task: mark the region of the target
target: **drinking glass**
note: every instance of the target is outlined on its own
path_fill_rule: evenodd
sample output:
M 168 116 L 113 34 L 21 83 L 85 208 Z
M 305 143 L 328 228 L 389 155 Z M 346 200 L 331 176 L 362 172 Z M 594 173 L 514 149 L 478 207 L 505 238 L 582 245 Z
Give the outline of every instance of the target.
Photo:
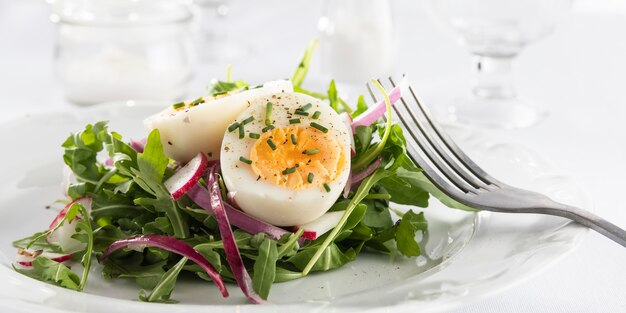
M 546 116 L 546 111 L 531 104 L 519 97 L 511 79 L 511 62 L 526 45 L 543 37 L 553 31 L 557 22 L 571 7 L 572 0 L 430 0 L 430 6 L 433 13 L 456 32 L 460 41 L 472 54 L 474 71 L 470 95 L 456 98 L 449 108 L 450 117 L 456 122 L 501 128 L 524 128 L 535 124 Z
M 133 99 L 138 100 L 165 100 L 174 101 L 184 97 L 187 84 L 192 75 L 195 57 L 190 25 L 192 15 L 188 3 L 177 0 L 49 0 L 52 11 L 51 20 L 56 23 L 57 34 L 54 63 L 56 72 L 62 83 L 67 99 L 77 104 L 93 104 L 101 102 Z

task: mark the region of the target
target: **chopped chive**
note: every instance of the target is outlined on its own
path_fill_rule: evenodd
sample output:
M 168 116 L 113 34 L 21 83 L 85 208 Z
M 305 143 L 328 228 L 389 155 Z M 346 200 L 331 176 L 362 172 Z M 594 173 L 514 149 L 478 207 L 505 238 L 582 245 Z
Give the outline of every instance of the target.
M 330 186 L 326 183 L 324 183 L 323 186 L 326 191 L 326 192 L 330 192 L 331 191 Z
M 265 127 L 262 129 L 262 132 L 265 132 L 271 130 L 275 128 L 273 125 L 269 125 Z
M 202 98 L 204 97 L 199 97 L 199 98 L 195 100 L 190 103 L 189 102 L 189 107 L 194 107 L 200 104 L 205 102 L 206 101 Z
M 255 133 L 251 133 L 250 132 L 249 137 L 254 139 L 258 139 L 260 138 L 260 134 Z
M 272 140 L 270 138 L 269 140 L 268 138 L 267 143 L 270 147 L 272 150 L 276 150 L 276 146 Z
M 293 113 L 297 115 L 308 116 L 309 114 L 310 113 L 301 110 L 299 109 L 298 109 Z
M 253 121 L 254 121 L 254 117 L 252 116 L 251 116 L 247 118 L 242 121 L 242 124 L 245 125 Z
M 307 104 L 300 108 L 299 110 L 304 111 L 305 111 L 309 110 L 312 106 L 312 104 L 311 103 L 307 103 Z
M 273 104 L 270 102 L 269 101 L 266 105 L 266 111 L 265 124 L 266 126 L 270 126 L 272 124 L 272 120 Z
M 289 119 L 289 124 L 299 124 L 301 122 L 299 118 L 295 118 L 293 119 Z
M 320 117 L 321 113 L 320 111 L 315 111 L 312 117 L 314 119 L 318 119 Z
M 317 148 L 312 148 L 314 149 L 309 149 L 304 151 L 303 154 L 309 155 L 313 155 L 318 153 L 321 151 Z
M 183 102 L 179 102 L 181 103 L 177 103 L 172 105 L 173 109 L 177 109 L 181 108 L 185 106 L 185 103 Z
M 239 160 L 244 163 L 248 164 L 252 164 L 252 161 L 242 156 L 240 156 Z
M 307 182 L 310 183 L 312 183 L 314 178 L 314 174 L 313 173 L 309 173 L 307 178 Z
M 239 139 L 243 139 L 245 137 L 244 126 L 245 125 L 241 124 L 238 126 L 239 134 Z
M 231 132 L 235 130 L 240 126 L 239 123 L 236 122 L 232 124 L 228 127 L 228 131 Z
M 295 167 L 291 167 L 286 169 L 282 171 L 282 174 L 285 175 L 293 173 L 296 171 L 296 167 L 294 166 Z
M 329 130 L 325 127 L 317 123 L 313 122 L 312 123 L 311 121 L 310 126 L 319 130 L 323 132 L 323 133 L 327 133 L 328 131 Z
M 297 140 L 295 134 L 291 134 L 291 137 L 290 135 L 292 143 L 295 145 L 297 144 Z

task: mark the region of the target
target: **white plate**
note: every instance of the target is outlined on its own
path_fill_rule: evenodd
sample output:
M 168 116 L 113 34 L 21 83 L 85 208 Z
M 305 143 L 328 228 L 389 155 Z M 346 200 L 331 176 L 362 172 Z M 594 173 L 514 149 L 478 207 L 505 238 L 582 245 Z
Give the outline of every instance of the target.
M 136 302 L 138 287 L 131 281 L 122 280 L 106 281 L 101 277 L 99 264 L 93 268 L 85 292 L 79 293 L 40 282 L 14 272 L 10 266 L 16 250 L 11 247 L 12 240 L 29 235 L 46 227 L 58 208 L 44 208 L 62 195 L 60 188 L 62 162 L 60 145 L 68 134 L 98 120 L 110 120 L 110 128 L 124 134 L 126 139 L 144 137 L 141 119 L 161 108 L 131 102 L 126 104 L 109 104 L 62 113 L 50 113 L 26 117 L 0 125 L 0 162 L 3 166 L 3 178 L 0 182 L 0 293 L 0 311 L 23 312 L 169 312 L 201 311 L 206 312 L 239 312 L 310 311 L 360 312 L 365 311 L 422 312 L 441 311 L 457 307 L 479 298 L 489 296 L 520 283 L 559 259 L 574 248 L 585 229 L 558 218 L 532 215 L 476 214 L 447 209 L 435 201 L 425 211 L 430 224 L 430 234 L 425 245 L 427 257 L 410 258 L 363 254 L 355 261 L 337 270 L 273 286 L 268 305 L 259 306 L 249 305 L 234 285 L 230 285 L 231 297 L 222 300 L 213 284 L 185 279 L 178 283 L 172 296 L 181 303 L 173 305 Z M 520 147 L 495 141 L 466 129 L 450 128 L 452 134 L 463 148 L 494 176 L 512 184 L 543 192 L 559 201 L 588 208 L 590 204 L 570 178 L 557 172 L 535 153 Z

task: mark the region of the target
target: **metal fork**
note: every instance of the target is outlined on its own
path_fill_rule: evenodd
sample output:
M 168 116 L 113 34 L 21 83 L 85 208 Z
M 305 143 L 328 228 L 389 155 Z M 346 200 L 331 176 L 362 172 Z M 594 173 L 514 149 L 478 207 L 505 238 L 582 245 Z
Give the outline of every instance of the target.
M 428 108 L 419 101 L 413 89 L 405 80 L 399 83 L 401 90 L 401 98 L 393 107 L 405 134 L 408 154 L 412 160 L 422 168 L 425 175 L 432 183 L 451 198 L 467 206 L 481 210 L 508 213 L 534 213 L 558 216 L 566 218 L 592 229 L 626 247 L 626 231 L 604 219 L 589 212 L 578 208 L 557 202 L 542 194 L 508 185 L 494 178 L 482 169 L 463 152 L 443 130 L 433 117 Z M 374 101 L 378 101 L 368 82 L 367 88 Z M 396 81 L 390 76 L 388 82 L 392 87 L 396 87 Z M 386 85 L 382 81 L 378 80 L 381 84 Z

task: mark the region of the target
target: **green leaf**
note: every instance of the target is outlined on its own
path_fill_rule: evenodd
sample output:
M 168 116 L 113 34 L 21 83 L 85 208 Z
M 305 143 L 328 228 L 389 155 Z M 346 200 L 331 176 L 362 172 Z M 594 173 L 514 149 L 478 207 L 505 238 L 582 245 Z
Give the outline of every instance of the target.
M 451 208 L 459 209 L 469 211 L 475 211 L 475 209 L 467 206 L 456 201 L 451 198 L 444 193 L 430 182 L 422 172 L 415 171 L 411 171 L 403 168 L 398 168 L 395 174 L 395 176 L 411 184 L 413 190 L 422 190 L 427 192 L 436 198 L 445 205 Z M 392 195 L 392 200 L 394 200 Z
M 303 269 L 303 275 L 307 275 L 315 266 L 324 253 L 328 253 L 327 250 L 346 223 L 352 212 L 368 193 L 375 183 L 390 174 L 380 168 L 371 175 L 364 180 L 359 187 L 347 207 L 344 214 L 337 225 L 327 236 L 323 243 L 317 249 L 312 255 L 308 263 Z
M 139 154 L 137 159 L 138 167 L 143 179 L 151 183 L 159 183 L 163 182 L 163 177 L 167 166 L 169 162 L 169 158 L 163 153 L 163 148 L 158 129 L 153 129 L 149 135 L 143 153 Z
M 352 112 L 351 116 L 354 118 L 358 116 L 364 112 L 367 111 L 368 107 L 366 103 L 363 95 L 359 95 L 357 102 L 356 109 L 356 110 Z
M 315 259 L 315 263 L 311 266 L 309 271 L 327 271 L 336 268 L 338 268 L 349 262 L 354 260 L 354 259 L 343 253 L 335 243 L 332 243 L 324 248 L 319 258 Z M 309 266 L 310 260 L 313 260 L 316 253 L 321 250 L 310 248 L 301 251 L 289 259 L 287 261 L 300 270 L 304 270 Z
M 357 155 L 359 155 L 363 152 L 370 146 L 370 142 L 372 141 L 373 135 L 372 127 L 360 125 L 356 127 L 354 137 L 355 135 L 356 151 Z
M 254 290 L 262 299 L 267 300 L 270 290 L 275 278 L 276 268 L 276 262 L 278 258 L 278 254 L 276 241 L 269 239 L 265 239 L 259 248 L 258 252 L 258 256 L 254 264 L 252 281 Z
M 221 81 L 217 80 L 211 84 L 209 92 L 213 97 L 224 94 L 234 91 L 249 87 L 249 85 L 243 81 L 239 80 L 233 82 L 229 81 Z
M 75 290 L 80 290 L 80 278 L 66 266 L 64 264 L 57 262 L 45 257 L 39 256 L 33 262 L 32 269 L 19 269 L 15 268 L 16 271 L 30 277 L 41 281 L 50 282 L 65 288 Z
M 188 258 L 183 257 L 180 261 L 165 273 L 161 278 L 150 294 L 146 296 L 142 290 L 140 293 L 139 299 L 142 301 L 151 302 L 172 303 L 176 303 L 176 301 L 170 299 L 171 294 L 174 288 L 179 274 L 183 268 Z
M 318 39 L 310 41 L 300 62 L 297 68 L 292 76 L 291 80 L 294 87 L 300 87 L 302 84 L 307 74 L 312 58 L 314 52 L 318 43 Z
M 76 234 L 73 235 L 72 238 L 76 239 L 85 244 L 86 247 L 82 254 L 81 263 L 83 267 L 83 271 L 78 290 L 83 290 L 86 284 L 91 264 L 94 241 L 93 231 L 91 225 L 91 219 L 87 210 L 79 203 L 75 203 L 79 206 L 79 210 L 83 218 L 76 223 Z
M 275 278 L 274 280 L 276 283 L 289 281 L 297 279 L 304 277 L 301 272 L 297 272 L 286 269 L 282 267 L 277 266 L 276 271 Z
M 339 113 L 338 100 L 338 96 L 336 87 L 335 82 L 334 80 L 331 80 L 327 93 L 329 102 L 331 107 L 335 111 Z
M 426 232 L 428 226 L 423 213 L 415 214 L 412 210 L 408 210 L 403 216 L 398 225 L 395 237 L 398 250 L 405 256 L 418 256 L 422 253 L 419 245 L 415 239 L 416 231 Z
M 28 246 L 33 249 L 38 250 L 43 250 L 49 252 L 58 253 L 62 253 L 62 249 L 57 245 L 49 243 L 46 239 L 48 232 L 44 231 L 45 232 L 38 232 L 28 237 L 23 238 L 16 240 L 12 243 L 13 247 L 18 248 L 27 249 Z

